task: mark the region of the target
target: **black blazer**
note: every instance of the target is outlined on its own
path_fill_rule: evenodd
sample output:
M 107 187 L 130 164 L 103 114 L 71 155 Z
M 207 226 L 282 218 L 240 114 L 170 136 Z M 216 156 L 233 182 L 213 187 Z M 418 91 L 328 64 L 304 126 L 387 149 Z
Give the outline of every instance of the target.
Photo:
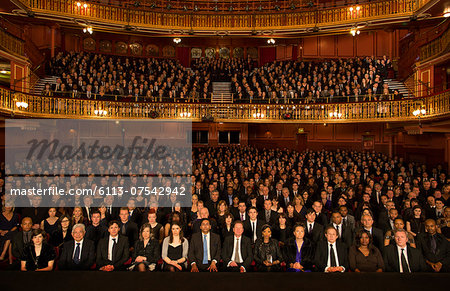
M 135 241 L 137 241 L 138 240 L 139 232 L 137 224 L 131 221 L 128 221 L 126 224 L 125 231 L 125 236 L 127 237 L 129 242 L 129 246 L 134 246 Z M 121 222 L 119 223 L 120 233 L 122 235 L 124 235 L 122 232 L 122 227 L 123 223 Z
M 271 210 L 270 212 L 270 216 L 269 221 L 266 221 L 265 209 L 259 212 L 258 215 L 257 219 L 262 221 L 264 224 L 268 224 L 272 226 L 273 226 L 277 223 L 278 217 L 278 213 L 275 211 Z
M 245 236 L 241 236 L 240 241 L 241 254 L 243 261 L 242 265 L 243 265 L 247 272 L 249 267 L 253 260 L 253 256 L 251 244 L 251 240 L 247 237 Z M 234 234 L 233 236 L 226 237 L 223 245 L 221 257 L 225 266 L 230 262 L 232 261 L 232 258 L 234 246 Z
M 318 213 L 320 214 L 316 216 L 315 222 L 320 224 L 325 227 L 328 223 L 328 219 L 326 215 L 325 214 L 321 212 L 322 213 Z
M 123 236 L 119 235 L 118 241 L 112 257 L 112 261 L 108 260 L 108 253 L 109 235 L 104 238 L 100 240 L 97 249 L 97 254 L 96 263 L 98 268 L 108 265 L 113 265 L 115 270 L 122 269 L 124 264 L 129 258 L 129 243 L 127 238 Z
M 421 251 L 425 259 L 433 263 L 441 262 L 443 264 L 443 268 L 448 270 L 450 267 L 450 244 L 445 237 L 441 234 L 437 233 L 435 234 L 436 246 L 436 253 L 431 252 L 431 242 L 430 237 L 428 233 L 422 233 L 417 236 L 417 249 Z
M 59 261 L 58 266 L 60 270 L 90 270 L 95 261 L 95 247 L 94 242 L 88 239 L 84 238 L 81 253 L 80 259 L 81 259 L 79 264 L 75 264 L 73 260 L 73 256 L 75 248 L 75 241 L 70 241 L 63 244 L 62 250 Z
M 145 247 L 144 245 L 144 241 L 139 240 L 135 242 L 132 258 L 133 262 L 135 261 L 138 256 L 142 256 L 147 258 L 147 262 L 152 264 L 153 263 L 157 263 L 161 255 L 159 244 L 159 241 L 155 239 L 150 239 L 147 245 Z
M 195 263 L 199 268 L 206 266 L 202 264 L 203 258 L 203 232 L 193 234 L 189 246 L 188 258 L 190 263 Z M 219 235 L 214 233 L 210 232 L 210 253 L 211 261 L 214 260 L 218 263 L 221 257 L 221 243 Z
M 252 243 L 256 243 L 253 240 L 253 235 L 251 223 L 249 218 L 245 221 L 244 222 L 244 235 L 249 238 Z M 262 227 L 265 223 L 262 220 L 258 219 L 257 218 L 256 225 L 256 233 L 257 239 L 262 237 Z
M 385 272 L 400 272 L 399 259 L 396 243 L 392 245 L 389 245 L 384 248 L 383 258 L 385 266 Z M 411 272 L 422 272 L 426 270 L 425 262 L 421 253 L 419 250 L 408 246 L 407 249 L 408 262 Z
M 108 231 L 106 227 L 102 224 L 99 224 L 97 227 L 90 225 L 86 227 L 86 233 L 85 237 L 90 240 L 94 242 L 95 247 L 97 247 L 98 243 L 100 240 L 108 235 Z
M 15 234 L 11 241 L 12 247 L 12 254 L 15 258 L 20 259 L 24 257 L 25 253 L 25 249 L 26 245 L 23 241 L 23 231 L 19 231 L 19 232 Z M 31 234 L 30 237 L 31 239 Z
M 384 246 L 384 235 L 382 230 L 378 228 L 372 227 L 372 229 L 373 245 L 375 246 L 381 251 L 383 250 Z M 354 237 L 355 238 L 358 231 L 362 229 L 360 226 L 359 228 L 355 228 Z
M 301 260 L 300 264 L 303 266 L 305 270 L 311 270 L 313 266 L 314 252 L 314 248 L 310 240 L 304 237 L 304 241 L 301 250 Z M 285 247 L 285 252 L 284 256 L 287 267 L 289 267 L 291 263 L 296 263 L 297 247 L 295 241 L 295 237 L 289 239 Z
M 353 246 L 353 231 L 349 228 L 351 227 L 346 227 L 343 223 L 342 225 L 341 236 L 337 239 L 339 240 L 344 243 L 345 243 L 347 247 L 350 247 L 352 244 Z M 331 226 L 335 227 L 334 226 L 333 224 L 328 225 Z
M 316 248 L 314 261 L 316 266 L 317 271 L 324 272 L 327 265 L 329 253 L 328 250 L 328 242 L 325 240 L 318 243 Z M 348 258 L 347 246 L 343 243 L 339 241 L 336 241 L 336 245 L 339 264 L 339 266 L 343 266 L 347 271 L 349 267 Z
M 318 242 L 324 240 L 324 226 L 316 222 L 315 221 L 312 232 L 310 235 L 307 228 L 309 224 L 305 223 L 305 237 L 310 240 L 313 245 L 316 246 Z

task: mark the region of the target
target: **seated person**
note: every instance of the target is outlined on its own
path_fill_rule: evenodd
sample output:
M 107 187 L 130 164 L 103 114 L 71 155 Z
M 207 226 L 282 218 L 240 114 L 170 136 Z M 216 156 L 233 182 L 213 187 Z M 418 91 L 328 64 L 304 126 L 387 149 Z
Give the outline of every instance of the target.
M 11 246 L 12 256 L 19 260 L 25 256 L 25 248 L 30 242 L 31 244 L 32 228 L 33 224 L 31 218 L 29 217 L 24 217 L 22 220 L 21 224 L 21 228 L 22 230 L 15 234 L 11 241 L 12 247 Z M 19 265 L 15 265 L 13 269 L 19 269 Z
M 418 272 L 422 272 L 426 270 L 426 266 L 421 252 L 417 249 L 411 247 L 407 245 L 408 239 L 407 235 L 407 231 L 403 229 L 399 229 L 394 233 L 395 244 L 386 247 L 383 253 L 383 257 L 385 266 L 385 270 L 388 272 L 396 272 L 405 273 Z
M 109 235 L 106 237 L 101 239 L 97 247 L 97 256 L 96 260 L 97 268 L 102 271 L 109 271 L 120 270 L 124 268 L 124 264 L 129 258 L 129 243 L 127 238 L 118 234 L 120 229 L 118 221 L 113 220 L 108 223 L 108 229 Z
M 24 255 L 21 259 L 21 271 L 52 271 L 56 255 L 54 250 L 52 246 L 48 245 L 45 240 L 46 234 L 42 229 L 36 229 L 32 231 L 31 239 L 31 243 L 26 247 L 25 246 Z
M 203 219 L 200 227 L 202 232 L 193 234 L 189 247 L 189 260 L 191 263 L 191 272 L 207 271 L 214 272 L 218 272 L 217 264 L 220 260 L 221 252 L 221 243 L 220 236 L 216 234 L 211 232 L 211 225 L 209 219 Z
M 258 271 L 267 272 L 271 272 L 280 271 L 280 265 L 283 259 L 279 245 L 279 242 L 275 239 L 271 238 L 272 234 L 271 226 L 267 224 L 262 226 L 262 238 L 258 239 L 255 244 L 254 254 L 254 258 L 256 265 Z
M 149 223 L 145 223 L 141 228 L 139 238 L 135 243 L 132 256 L 132 265 L 127 269 L 132 270 L 137 270 L 141 272 L 150 271 L 154 271 L 157 263 L 160 257 L 160 249 L 158 241 L 154 239 L 151 231 L 151 227 Z
M 382 256 L 380 252 L 372 243 L 372 237 L 368 231 L 364 230 L 359 230 L 356 235 L 355 240 L 355 244 L 349 248 L 349 262 L 351 270 L 355 272 L 383 272 L 384 264 Z
M 227 271 L 238 272 L 242 273 L 248 271 L 248 269 L 253 260 L 253 256 L 251 244 L 251 240 L 247 237 L 243 236 L 244 230 L 244 224 L 240 221 L 235 221 L 233 228 L 234 235 L 226 237 L 224 243 L 222 250 L 222 258 L 224 266 Z
M 100 240 L 108 235 L 108 231 L 106 227 L 101 223 L 101 213 L 97 210 L 92 212 L 91 217 L 91 223 L 90 225 L 86 227 L 86 233 L 85 237 L 90 240 L 94 242 L 95 247 L 97 247 L 98 243 Z
M 183 232 L 180 225 L 177 223 L 172 223 L 170 232 L 168 237 L 164 239 L 162 247 L 162 258 L 164 261 L 163 267 L 163 271 L 168 271 L 173 272 L 182 271 L 186 269 L 187 265 L 188 252 L 189 248 L 189 244 L 187 239 L 183 237 Z
M 325 228 L 325 233 L 326 241 L 320 241 L 317 245 L 314 262 L 315 260 L 316 269 L 320 272 L 345 272 L 348 268 L 348 259 L 347 246 L 342 242 L 337 240 L 338 236 L 337 230 L 333 226 L 329 226 Z
M 384 242 L 384 246 L 387 246 L 391 244 L 395 244 L 394 235 L 395 231 L 400 229 L 404 229 L 405 225 L 403 219 L 399 218 L 398 218 L 394 220 L 394 229 L 392 230 L 388 230 L 385 235 Z M 415 240 L 414 236 L 413 236 L 409 233 L 407 234 L 408 238 L 408 243 L 411 247 L 415 248 L 416 247 Z
M 71 235 L 71 220 L 69 216 L 67 215 L 63 215 L 59 217 L 58 229 L 51 235 L 49 243 L 53 246 L 56 247 L 62 246 L 65 242 L 73 240 L 73 238 Z
M 84 224 L 76 224 L 72 229 L 72 236 L 74 240 L 66 242 L 63 245 L 58 265 L 60 270 L 89 270 L 93 265 L 95 261 L 95 247 L 94 242 L 90 240 L 85 238 L 85 228 Z
M 295 225 L 293 233 L 294 237 L 289 239 L 285 248 L 285 258 L 288 271 L 295 272 L 310 272 L 313 266 L 313 261 L 314 249 L 309 239 L 305 237 L 305 227 L 300 224 Z
M 436 222 L 432 219 L 427 219 L 425 222 L 425 226 L 426 232 L 418 235 L 417 248 L 421 251 L 424 256 L 427 267 L 428 272 L 450 272 L 450 244 L 445 237 L 441 234 L 437 233 L 437 229 Z

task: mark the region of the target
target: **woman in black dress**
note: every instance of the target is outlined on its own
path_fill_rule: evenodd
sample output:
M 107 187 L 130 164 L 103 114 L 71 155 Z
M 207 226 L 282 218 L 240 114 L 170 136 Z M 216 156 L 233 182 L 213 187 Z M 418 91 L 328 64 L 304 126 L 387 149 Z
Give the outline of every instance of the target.
M 221 239 L 222 243 L 223 243 L 226 237 L 231 236 L 234 234 L 233 231 L 233 225 L 234 219 L 232 214 L 231 213 L 227 213 L 225 216 L 225 222 L 223 226 L 221 226 Z
M 140 272 L 150 271 L 154 271 L 157 263 L 160 256 L 160 250 L 158 240 L 154 239 L 151 232 L 151 228 L 150 224 L 146 223 L 141 227 L 139 239 L 135 244 L 132 256 L 132 265 L 127 269 L 132 270 L 137 270 Z
M 14 236 L 19 225 L 19 216 L 15 212 L 13 207 L 5 207 L 0 215 L 0 249 L 1 253 L 0 257 L 0 261 L 3 261 L 7 253 L 9 253 L 9 258 L 11 264 L 12 262 L 11 245 L 10 243 L 13 237 Z
M 69 216 L 65 215 L 64 215 L 59 218 L 58 226 L 58 230 L 54 232 L 50 238 L 50 245 L 57 247 L 61 246 L 64 242 L 70 241 L 74 240 L 71 234 L 71 221 Z
M 148 222 L 152 236 L 159 244 L 162 244 L 164 237 L 165 239 L 164 232 L 164 228 L 161 224 L 157 222 L 157 215 L 155 210 L 154 209 L 150 209 L 148 213 Z
M 408 232 L 409 233 L 415 237 L 419 234 L 425 232 L 424 220 L 424 216 L 422 210 L 420 206 L 417 205 L 413 207 L 413 217 L 409 219 L 406 223 L 406 228 Z
M 280 265 L 283 260 L 282 254 L 277 240 L 272 238 L 272 231 L 270 226 L 266 224 L 262 228 L 262 237 L 258 239 L 255 244 L 254 253 L 254 259 L 256 263 L 257 270 L 263 272 L 275 272 L 281 270 Z
M 182 271 L 186 269 L 187 265 L 188 247 L 189 248 L 188 240 L 183 237 L 183 232 L 181 226 L 177 223 L 172 223 L 170 232 L 169 236 L 164 239 L 162 247 L 162 258 L 164 261 L 163 267 L 163 271 L 168 271 L 173 272 Z
M 21 271 L 49 271 L 53 270 L 53 266 L 55 257 L 55 252 L 53 248 L 45 242 L 45 237 L 46 235 L 44 231 L 40 229 L 37 229 L 32 231 L 31 239 L 32 243 L 25 248 L 24 252 L 24 256 L 21 260 Z
M 49 207 L 48 214 L 49 216 L 41 222 L 41 224 L 40 228 L 46 232 L 51 237 L 58 229 L 58 223 L 57 210 L 55 207 L 51 207 L 50 209 Z
M 281 246 L 283 247 L 286 243 L 288 239 L 292 236 L 292 232 L 291 227 L 288 222 L 287 219 L 287 215 L 284 213 L 280 213 L 278 217 L 278 223 L 274 226 L 273 233 L 273 237 L 279 241 Z

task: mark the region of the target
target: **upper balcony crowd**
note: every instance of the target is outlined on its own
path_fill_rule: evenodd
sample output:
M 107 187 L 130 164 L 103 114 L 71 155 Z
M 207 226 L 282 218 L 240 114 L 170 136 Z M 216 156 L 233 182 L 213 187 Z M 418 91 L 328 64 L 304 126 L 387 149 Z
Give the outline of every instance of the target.
M 0 217 L 0 260 L 9 258 L 11 267 L 25 271 L 64 270 L 83 270 L 98 269 L 104 271 L 132 269 L 142 271 L 152 270 L 179 271 L 241 271 L 344 272 L 348 271 L 361 272 L 449 272 L 450 266 L 450 180 L 442 166 L 432 167 L 395 157 L 391 159 L 381 154 L 344 151 L 307 151 L 301 153 L 282 149 L 263 150 L 247 147 L 196 149 L 193 154 L 192 189 L 192 207 L 182 207 L 176 196 L 138 195 L 134 197 L 93 195 L 83 197 L 84 207 L 66 207 L 67 200 L 53 195 L 51 208 L 39 207 L 45 197 L 29 195 L 22 197 L 30 207 L 3 207 Z M 56 168 L 51 160 L 38 163 L 16 163 L 13 167 L 27 170 L 31 174 L 22 180 L 12 175 L 1 180 L 3 194 L 14 188 L 24 188 L 55 186 L 65 189 L 95 187 L 94 182 L 89 177 L 84 185 L 77 175 L 67 175 L 65 168 Z M 127 189 L 139 186 L 159 186 L 157 179 L 154 183 L 145 175 L 130 176 L 127 182 L 123 176 L 114 174 L 118 167 L 109 161 L 92 161 L 85 165 L 89 172 L 102 172 L 99 185 L 113 187 L 120 185 Z M 170 199 L 170 207 L 158 207 L 164 199 Z M 140 173 L 148 173 L 142 164 L 133 170 Z M 101 200 L 100 207 L 90 207 L 93 200 Z
M 50 73 L 58 77 L 56 85 L 47 84 L 42 92 L 42 96 L 55 96 L 104 100 L 157 102 L 210 102 L 213 92 L 212 81 L 231 82 L 231 92 L 235 103 L 297 104 L 396 100 L 404 98 L 397 90 L 390 90 L 386 80 L 392 70 L 391 60 L 386 57 L 379 59 L 369 57 L 348 59 L 312 61 L 278 61 L 259 67 L 254 60 L 242 59 L 193 59 L 190 68 L 185 68 L 176 61 L 168 59 L 136 58 L 84 53 L 72 53 L 60 53 L 50 61 Z

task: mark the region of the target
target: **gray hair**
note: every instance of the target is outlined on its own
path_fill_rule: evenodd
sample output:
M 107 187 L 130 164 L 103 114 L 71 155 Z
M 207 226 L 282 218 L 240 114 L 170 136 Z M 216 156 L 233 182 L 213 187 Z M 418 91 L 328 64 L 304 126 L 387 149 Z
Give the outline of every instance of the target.
M 81 228 L 84 234 L 86 232 L 85 227 L 85 225 L 80 223 L 77 224 L 75 224 L 72 229 L 72 234 L 73 234 L 76 228 Z

